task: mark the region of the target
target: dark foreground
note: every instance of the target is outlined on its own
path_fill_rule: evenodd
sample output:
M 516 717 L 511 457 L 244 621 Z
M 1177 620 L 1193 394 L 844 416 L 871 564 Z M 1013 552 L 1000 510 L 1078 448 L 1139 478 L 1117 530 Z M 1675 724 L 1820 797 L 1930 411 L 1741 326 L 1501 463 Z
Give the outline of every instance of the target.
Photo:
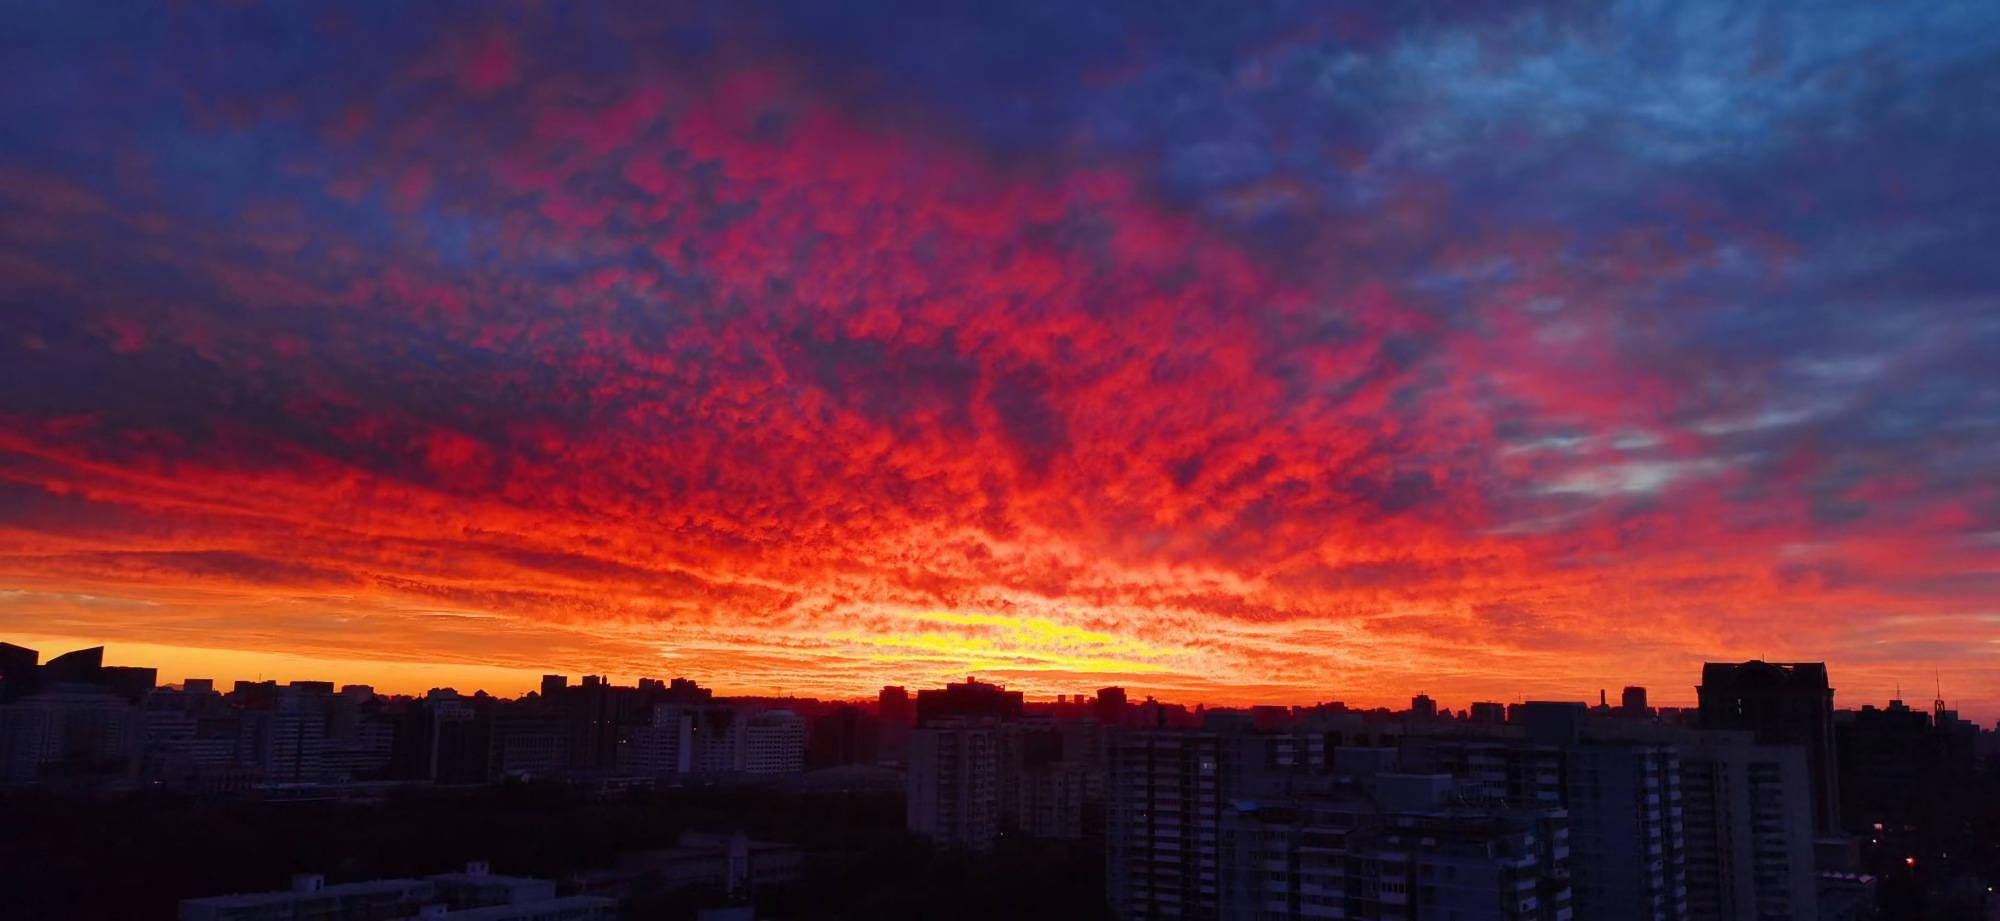
M 373 801 L 202 800 L 144 793 L 115 798 L 0 794 L 0 915 L 9 918 L 129 919 L 173 918 L 180 898 L 284 888 L 291 873 L 324 873 L 331 883 L 456 871 L 466 860 L 489 860 L 496 872 L 566 881 L 578 873 L 609 867 L 620 852 L 671 847 L 683 830 L 734 831 L 798 845 L 809 853 L 803 880 L 757 892 L 759 918 L 1104 918 L 1102 856 L 1093 849 L 1008 840 L 993 854 L 977 858 L 939 853 L 904 832 L 901 797 L 875 794 L 807 795 L 763 789 L 700 788 L 588 798 L 554 786 L 514 785 L 470 790 L 410 788 Z M 652 890 L 632 894 L 629 918 L 685 919 L 717 900 L 714 892 Z

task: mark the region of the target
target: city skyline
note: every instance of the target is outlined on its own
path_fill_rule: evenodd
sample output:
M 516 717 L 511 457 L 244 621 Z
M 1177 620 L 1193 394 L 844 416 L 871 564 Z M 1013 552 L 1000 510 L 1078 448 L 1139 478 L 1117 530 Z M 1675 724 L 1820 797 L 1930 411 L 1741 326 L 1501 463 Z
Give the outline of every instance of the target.
M 841 694 L 818 695 L 777 688 L 738 685 L 728 676 L 701 672 L 612 674 L 590 669 L 525 669 L 507 675 L 507 683 L 432 681 L 425 676 L 450 677 L 455 666 L 406 662 L 399 678 L 416 682 L 380 684 L 329 671 L 235 673 L 227 669 L 233 651 L 217 650 L 219 668 L 182 674 L 158 669 L 157 687 L 175 687 L 190 679 L 209 682 L 223 690 L 237 682 L 289 684 L 294 683 L 367 686 L 375 695 L 421 697 L 433 690 L 450 690 L 466 696 L 482 693 L 501 699 L 518 699 L 542 687 L 550 676 L 575 681 L 594 675 L 615 686 L 632 686 L 643 680 L 687 679 L 722 698 L 815 699 L 827 703 L 872 703 L 885 688 L 901 688 L 914 694 L 916 690 L 970 681 L 1024 694 L 1027 702 L 1048 704 L 1064 697 L 1080 703 L 1105 687 L 1054 688 L 1045 692 L 974 673 L 907 679 Z M 1236 709 L 1264 706 L 1311 708 L 1334 703 L 1359 711 L 1384 710 L 1404 713 L 1421 696 L 1441 715 L 1461 714 L 1473 704 L 1576 703 L 1591 705 L 1593 693 L 1614 709 L 1620 705 L 1624 691 L 1636 690 L 1647 707 L 1694 711 L 1702 663 L 1690 663 L 1688 693 L 1679 693 L 1675 686 L 1650 687 L 1621 680 L 1587 691 L 1581 688 L 1540 697 L 1525 695 L 1456 699 L 1442 696 L 1424 688 L 1351 688 L 1315 696 L 1221 700 L 1172 697 L 1141 684 L 1110 684 L 1132 701 L 1193 708 Z M 1851 710 L 1900 703 L 1927 714 L 1940 699 L 1950 711 L 1976 725 L 2000 724 L 1975 712 L 1962 711 L 1953 699 L 1924 697 L 1921 687 L 1911 686 L 1908 698 L 1900 686 L 1883 698 L 1839 694 L 1840 681 L 1836 677 L 1834 707 Z M 157 663 L 144 659 L 145 651 L 170 648 L 141 643 L 113 645 L 69 642 L 39 647 L 21 635 L 0 641 L 36 650 L 46 658 L 78 650 L 103 649 L 105 665 L 157 669 Z M 311 662 L 300 657 L 273 657 L 273 661 Z
M 0 637 L 44 648 L 139 645 L 162 673 L 291 671 L 389 687 L 532 680 L 541 672 L 730 676 L 730 689 L 833 697 L 978 674 L 1044 696 L 1115 684 L 1190 703 L 1354 701 L 1379 687 L 1455 701 L 1572 698 L 1630 682 L 1687 705 L 1701 661 L 1828 660 L 1843 700 L 1945 697 L 1984 724 L 2000 715 L 2000 240 L 1994 4 L 1536 4 L 1500 9 L 1003 4 L 921 15 L 887 6 L 770 5 L 145 8 L 82 1 L 0 12 L 0 174 Z

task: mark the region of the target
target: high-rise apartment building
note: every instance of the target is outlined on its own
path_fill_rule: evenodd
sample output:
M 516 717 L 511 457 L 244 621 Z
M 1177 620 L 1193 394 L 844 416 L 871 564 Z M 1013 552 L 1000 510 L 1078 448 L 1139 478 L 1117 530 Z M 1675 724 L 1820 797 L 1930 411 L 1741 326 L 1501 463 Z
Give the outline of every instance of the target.
M 1338 786 L 1315 794 L 1297 794 L 1278 800 L 1234 800 L 1223 817 L 1224 867 L 1220 918 L 1245 921 L 1308 921 L 1312 919 L 1506 919 L 1510 921 L 1569 921 L 1572 915 L 1568 874 L 1570 855 L 1564 811 L 1559 808 L 1518 808 L 1465 801 L 1453 779 L 1444 776 L 1380 774 L 1370 784 Z
M 1679 755 L 1673 746 L 1630 742 L 1585 742 L 1567 746 L 1564 805 L 1570 812 L 1570 840 L 1578 857 L 1574 862 L 1574 895 L 1578 917 L 1643 921 L 1680 921 L 1688 916 Z
M 1698 690 L 1700 727 L 1707 730 L 1736 730 L 1752 732 L 1759 743 L 1767 745 L 1796 745 L 1805 748 L 1812 782 L 1815 831 L 1823 836 L 1841 833 L 1837 762 L 1833 718 L 1833 692 L 1824 663 L 1774 663 L 1755 660 L 1743 663 L 1706 663 Z
M 1803 747 L 1758 745 L 1749 733 L 1718 731 L 1683 734 L 1680 747 L 1690 920 L 1695 921 L 1808 921 L 1817 917 L 1810 778 Z
M 964 719 L 939 721 L 919 728 L 910 735 L 908 751 L 906 816 L 909 830 L 944 846 L 976 852 L 990 851 L 998 835 L 1001 818 L 999 731 L 994 725 Z
M 1106 800 L 1108 889 L 1113 916 L 1121 919 L 1212 918 L 1219 912 L 1221 861 L 1220 821 L 1228 792 L 1224 781 L 1222 739 L 1210 731 L 1136 728 L 1114 732 L 1109 740 Z

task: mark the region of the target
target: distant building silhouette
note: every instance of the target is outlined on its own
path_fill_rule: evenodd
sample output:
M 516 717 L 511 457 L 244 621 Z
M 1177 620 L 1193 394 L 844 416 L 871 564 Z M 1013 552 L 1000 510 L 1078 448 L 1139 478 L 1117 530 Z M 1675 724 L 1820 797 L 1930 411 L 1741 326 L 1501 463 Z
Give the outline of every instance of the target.
M 1412 698 L 1410 710 L 1411 717 L 1417 719 L 1435 719 L 1438 714 L 1438 708 L 1436 702 L 1427 695 L 1419 694 Z
M 1496 702 L 1474 702 L 1469 709 L 1469 718 L 1472 722 L 1488 724 L 1503 724 L 1506 720 L 1506 706 Z
M 1093 714 L 1100 724 L 1107 727 L 1115 727 L 1123 724 L 1125 718 L 1128 701 L 1126 690 L 1122 687 L 1112 686 L 1099 689 L 1093 702 Z
M 1018 691 L 1008 691 L 998 685 L 980 682 L 969 676 L 965 682 L 947 684 L 946 688 L 920 690 L 916 696 L 917 726 L 923 726 L 949 719 L 966 719 L 999 721 L 1020 719 L 1023 707 L 1023 694 Z
M 900 686 L 884 686 L 878 694 L 878 716 L 884 723 L 909 725 L 915 722 L 915 709 L 907 689 Z

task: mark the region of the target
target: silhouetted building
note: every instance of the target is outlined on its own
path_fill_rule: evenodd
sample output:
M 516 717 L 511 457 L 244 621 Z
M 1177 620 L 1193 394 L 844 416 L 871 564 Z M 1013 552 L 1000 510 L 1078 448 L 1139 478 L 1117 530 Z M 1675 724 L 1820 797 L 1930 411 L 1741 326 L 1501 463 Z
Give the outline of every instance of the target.
M 948 684 L 945 688 L 920 690 L 916 696 L 917 726 L 925 726 L 948 719 L 964 719 L 998 721 L 1019 719 L 1022 713 L 1023 695 L 1018 691 L 1008 691 L 997 685 L 981 682 L 969 677 L 966 682 Z
M 1652 711 L 1648 704 L 1647 688 L 1635 686 L 1627 686 L 1622 691 L 1620 708 L 1622 715 L 1633 718 L 1652 716 Z
M 1824 663 L 1769 663 L 1755 660 L 1744 663 L 1706 663 L 1698 690 L 1700 727 L 1706 729 L 1751 731 L 1759 743 L 1769 745 L 1799 745 L 1805 747 L 1812 780 L 1815 830 L 1823 836 L 1840 833 L 1838 771 L 1833 724 L 1833 695 Z
M 886 724 L 913 724 L 915 720 L 915 712 L 912 700 L 906 688 L 899 686 L 886 686 L 878 693 L 878 717 Z
M 1902 699 L 1893 699 L 1885 709 L 1869 705 L 1836 714 L 1836 731 L 1841 769 L 1844 815 L 1859 827 L 1881 822 L 1895 828 L 1909 824 L 1929 824 L 1929 816 L 1951 809 L 1947 804 L 1952 792 L 1978 780 L 1980 730 L 1937 701 L 1929 713 L 1908 707 Z
M 1411 699 L 1410 716 L 1416 719 L 1435 719 L 1439 713 L 1436 702 L 1426 695 L 1420 694 Z
M 136 705 L 156 685 L 157 671 L 151 668 L 103 666 L 103 646 L 71 651 L 52 659 L 40 666 L 35 680 L 38 689 L 47 689 L 62 685 L 86 685 L 104 689 Z
M 0 721 L 0 784 L 54 783 L 72 787 L 122 785 L 135 781 L 141 768 L 142 716 L 138 705 L 153 688 L 156 672 L 149 668 L 106 667 L 102 663 L 102 646 L 74 651 L 37 665 L 38 651 L 0 643 Z
M 33 693 L 39 666 L 39 651 L 9 643 L 0 642 L 0 705 Z
M 857 764 L 874 764 L 879 758 L 883 721 L 869 715 L 857 707 L 842 707 L 830 713 L 815 717 L 811 722 L 807 740 L 806 764 L 815 768 Z
M 878 697 L 877 717 L 880 724 L 877 747 L 877 758 L 880 763 L 899 764 L 905 760 L 911 727 L 915 725 L 916 715 L 914 702 L 904 687 L 888 686 L 882 689 Z
M 1099 689 L 1093 703 L 1093 713 L 1100 724 L 1106 727 L 1114 727 L 1123 725 L 1128 701 L 1126 690 L 1121 687 L 1113 686 Z

